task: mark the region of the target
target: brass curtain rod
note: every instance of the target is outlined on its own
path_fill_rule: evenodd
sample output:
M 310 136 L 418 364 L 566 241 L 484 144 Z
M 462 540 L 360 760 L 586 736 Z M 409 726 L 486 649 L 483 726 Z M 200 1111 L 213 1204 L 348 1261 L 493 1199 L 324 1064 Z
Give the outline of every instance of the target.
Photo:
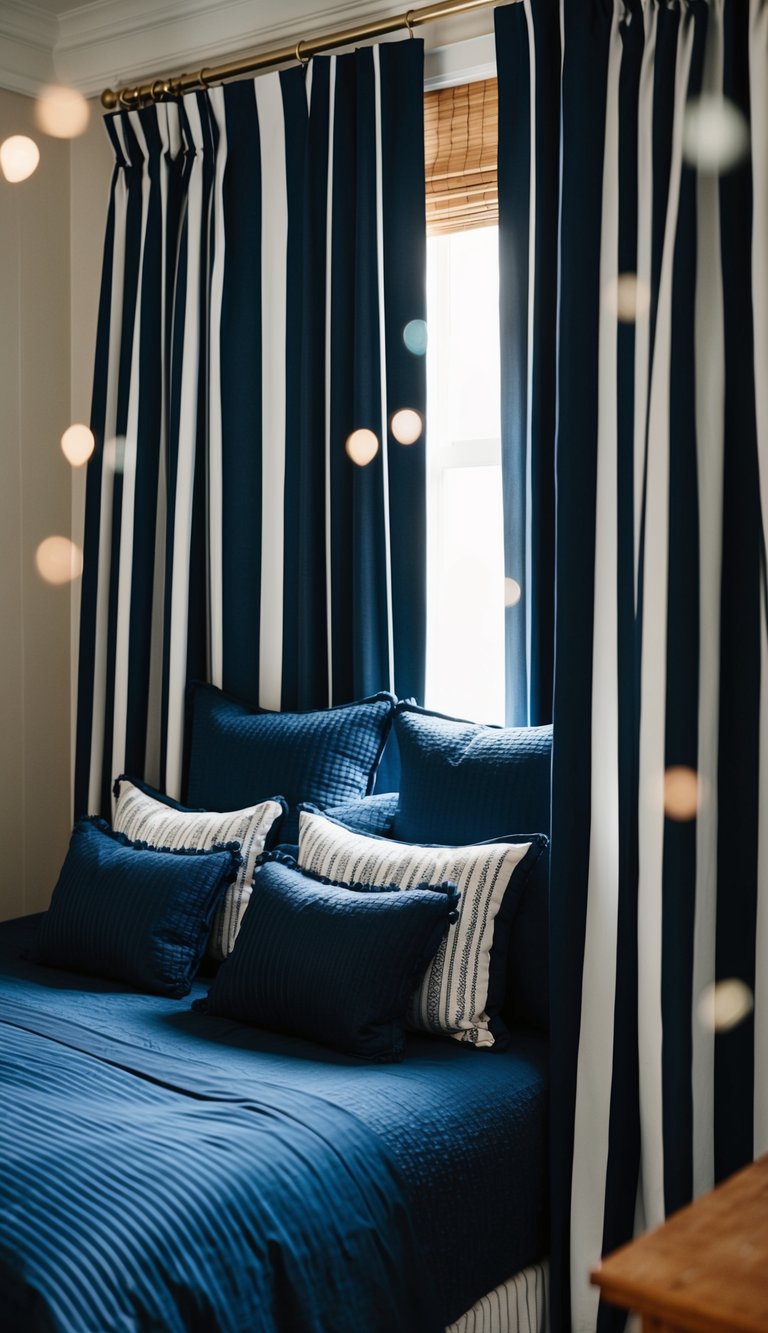
M 207 88 L 211 83 L 242 76 L 296 60 L 304 65 L 313 55 L 356 42 L 372 39 L 402 29 L 409 30 L 435 20 L 497 4 L 500 0 L 442 0 L 435 4 L 409 10 L 403 14 L 370 22 L 254 55 L 247 56 L 215 66 L 202 68 L 196 73 L 156 78 L 147 83 L 117 90 L 105 89 L 101 95 L 102 106 L 109 111 L 119 108 L 134 109 L 145 103 L 180 96 L 190 91 Z

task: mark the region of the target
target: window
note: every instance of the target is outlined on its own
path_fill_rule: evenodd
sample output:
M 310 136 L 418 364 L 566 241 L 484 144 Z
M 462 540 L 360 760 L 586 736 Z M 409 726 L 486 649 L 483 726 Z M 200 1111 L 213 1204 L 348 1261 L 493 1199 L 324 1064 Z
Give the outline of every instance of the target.
M 427 94 L 425 108 L 428 231 L 427 312 L 428 329 L 427 382 L 428 603 L 426 705 L 456 716 L 503 723 L 505 710 L 503 521 L 499 408 L 498 229 L 496 162 L 498 123 L 496 80 L 491 79 Z
M 431 236 L 428 241 L 428 324 L 427 387 L 428 603 L 426 705 L 453 715 L 503 723 L 505 702 L 504 667 L 504 573 L 499 401 L 498 259 L 496 226 Z

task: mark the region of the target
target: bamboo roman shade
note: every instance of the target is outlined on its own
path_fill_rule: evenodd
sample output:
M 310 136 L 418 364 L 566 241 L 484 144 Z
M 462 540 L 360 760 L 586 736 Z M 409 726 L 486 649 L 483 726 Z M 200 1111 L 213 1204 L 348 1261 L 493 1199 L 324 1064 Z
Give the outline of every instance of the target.
M 498 141 L 498 104 L 497 81 L 494 78 L 430 92 L 425 95 L 425 144 L 427 232 L 437 234 L 496 224 L 498 220 L 497 151 Z

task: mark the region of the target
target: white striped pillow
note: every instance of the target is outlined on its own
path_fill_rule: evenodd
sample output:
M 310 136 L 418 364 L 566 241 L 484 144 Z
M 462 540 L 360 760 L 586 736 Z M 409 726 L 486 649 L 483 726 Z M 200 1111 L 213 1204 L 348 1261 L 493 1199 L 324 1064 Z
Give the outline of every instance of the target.
M 300 812 L 298 866 L 309 874 L 349 887 L 394 887 L 405 890 L 452 882 L 460 889 L 459 920 L 442 942 L 411 1003 L 408 1018 L 409 1027 L 420 1031 L 445 1034 L 480 1047 L 494 1046 L 495 1039 L 487 1007 L 495 927 L 515 871 L 530 850 L 533 842 L 499 843 L 453 847 L 420 846 L 358 835 L 318 815 Z
M 181 849 L 208 849 L 217 843 L 240 842 L 243 864 L 235 881 L 227 890 L 215 915 L 208 946 L 209 957 L 221 962 L 232 950 L 250 897 L 256 861 L 274 824 L 285 812 L 285 802 L 277 798 L 233 812 L 210 812 L 179 809 L 154 796 L 123 775 L 115 783 L 114 828 L 133 841 L 143 841 L 156 848 Z

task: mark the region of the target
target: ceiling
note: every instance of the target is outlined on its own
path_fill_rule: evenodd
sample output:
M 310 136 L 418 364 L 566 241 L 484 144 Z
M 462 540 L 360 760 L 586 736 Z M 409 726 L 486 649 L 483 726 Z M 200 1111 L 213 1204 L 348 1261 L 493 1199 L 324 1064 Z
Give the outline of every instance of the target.
M 403 0 L 393 4 L 387 0 L 303 0 L 94 0 L 76 5 L 69 0 L 0 0 L 0 87 L 35 97 L 42 85 L 53 82 L 71 84 L 90 96 L 104 89 L 195 68 L 240 52 L 265 50 L 404 11 Z M 483 77 L 492 54 L 487 36 L 493 28 L 493 10 L 491 6 L 473 13 L 423 26 L 420 31 L 430 52 L 428 70 L 433 86 L 450 81 L 456 58 L 450 51 L 454 43 L 479 38 L 472 55 L 464 54 L 460 61 L 462 77 Z

